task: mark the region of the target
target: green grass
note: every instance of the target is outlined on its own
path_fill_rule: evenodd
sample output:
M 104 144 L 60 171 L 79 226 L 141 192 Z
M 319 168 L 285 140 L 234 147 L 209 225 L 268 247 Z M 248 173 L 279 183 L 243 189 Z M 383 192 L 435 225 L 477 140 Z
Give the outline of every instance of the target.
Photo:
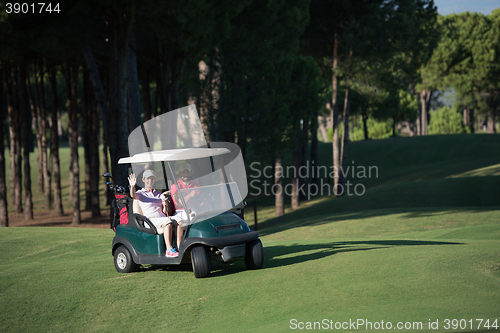
M 326 318 L 337 321 L 361 318 L 373 321 L 410 322 L 452 318 L 497 318 L 500 305 L 500 226 L 498 220 L 500 207 L 486 211 L 451 209 L 445 211 L 418 209 L 410 211 L 394 209 L 372 217 L 347 218 L 342 214 L 334 214 L 326 221 L 289 228 L 284 226 L 282 232 L 270 232 L 262 237 L 265 249 L 265 264 L 262 270 L 246 271 L 242 263 L 216 268 L 209 279 L 194 279 L 190 266 L 149 269 L 126 275 L 116 273 L 112 261 L 110 245 L 113 231 L 98 229 L 46 228 L 8 228 L 0 230 L 0 308 L 9 310 L 0 312 L 0 332 L 143 331 L 213 332 L 215 328 L 221 332 L 247 331 L 266 332 L 287 331 L 293 318 L 302 321 L 320 321 Z
M 333 201 L 315 197 L 313 203 L 322 201 L 323 205 L 314 207 L 312 214 L 317 215 L 342 211 L 354 211 L 368 209 L 401 208 L 408 207 L 495 206 L 500 204 L 500 153 L 500 136 L 496 135 L 441 135 L 411 138 L 407 137 L 355 142 L 348 144 L 348 159 L 347 164 L 350 168 L 347 172 L 351 195 L 357 185 L 357 193 L 366 192 L 361 196 L 347 195 Z M 258 205 L 259 219 L 267 220 L 274 215 L 274 197 L 261 196 L 248 198 L 249 206 Z M 318 153 L 320 165 L 328 167 L 327 174 L 331 174 L 332 148 L 331 143 L 320 143 Z M 331 180 L 324 177 L 324 169 L 320 169 L 325 194 L 332 193 Z M 249 181 L 256 179 L 257 172 L 247 167 Z M 285 198 L 286 212 L 290 211 L 290 198 Z M 292 162 L 286 158 L 283 163 L 285 170 Z M 302 202 L 302 206 L 311 206 L 310 202 Z M 248 191 L 255 194 L 255 190 L 250 186 Z M 258 181 L 273 181 L 262 177 Z
M 250 206 L 258 205 L 259 229 L 265 252 L 264 269 L 247 272 L 242 262 L 217 266 L 209 279 L 195 279 L 189 265 L 158 268 L 148 267 L 134 274 L 118 274 L 113 266 L 111 243 L 114 234 L 111 230 L 76 228 L 0 228 L 0 309 L 0 332 L 157 332 L 290 332 L 290 320 L 295 319 L 299 322 L 320 322 L 324 319 L 340 322 L 361 319 L 373 322 L 422 322 L 422 329 L 382 330 L 359 328 L 365 332 L 454 332 L 495 332 L 495 328 L 476 327 L 481 319 L 500 322 L 500 202 L 498 166 L 500 162 L 498 135 L 467 136 L 457 135 L 391 139 L 350 144 L 349 153 L 356 165 L 376 165 L 379 169 L 379 178 L 361 179 L 350 178 L 354 182 L 363 182 L 367 191 L 362 197 L 348 196 L 340 198 L 320 197 L 301 203 L 301 209 L 273 219 L 272 198 L 261 197 L 250 199 Z M 445 329 L 445 319 L 466 319 L 468 327 L 463 330 Z M 328 144 L 319 146 L 325 164 L 330 158 Z M 430 330 L 428 324 L 439 319 L 439 328 Z M 247 213 L 247 220 L 252 226 L 253 218 L 251 208 Z

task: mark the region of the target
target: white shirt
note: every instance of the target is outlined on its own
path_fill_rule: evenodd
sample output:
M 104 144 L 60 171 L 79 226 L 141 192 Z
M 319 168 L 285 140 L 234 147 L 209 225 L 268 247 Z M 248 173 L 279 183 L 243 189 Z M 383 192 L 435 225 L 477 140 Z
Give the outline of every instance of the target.
M 160 197 L 161 194 L 162 193 L 154 189 L 153 192 L 147 190 L 143 188 L 142 190 L 136 191 L 135 199 L 138 200 L 144 216 L 149 217 L 165 217 L 165 215 L 162 211 L 162 201 Z

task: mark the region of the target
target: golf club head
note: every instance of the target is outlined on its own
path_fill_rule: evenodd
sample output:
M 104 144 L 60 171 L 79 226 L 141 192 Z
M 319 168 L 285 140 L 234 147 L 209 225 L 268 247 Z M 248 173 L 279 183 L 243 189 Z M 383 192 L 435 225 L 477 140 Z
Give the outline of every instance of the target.
M 112 178 L 112 177 L 111 173 L 107 172 L 105 172 L 101 175 L 104 177 L 108 177 Z

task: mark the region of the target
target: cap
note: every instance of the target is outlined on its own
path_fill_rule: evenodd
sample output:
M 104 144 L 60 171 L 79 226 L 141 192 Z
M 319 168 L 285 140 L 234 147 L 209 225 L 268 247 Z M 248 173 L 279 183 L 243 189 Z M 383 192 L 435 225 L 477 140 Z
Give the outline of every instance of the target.
M 178 170 L 180 171 L 178 172 L 182 172 L 182 171 L 187 169 L 188 171 L 192 171 L 190 164 L 189 164 L 186 162 L 182 162 L 179 166 Z
M 156 179 L 156 176 L 153 170 L 145 170 L 143 174 L 143 179 L 146 179 L 150 177 L 155 177 Z

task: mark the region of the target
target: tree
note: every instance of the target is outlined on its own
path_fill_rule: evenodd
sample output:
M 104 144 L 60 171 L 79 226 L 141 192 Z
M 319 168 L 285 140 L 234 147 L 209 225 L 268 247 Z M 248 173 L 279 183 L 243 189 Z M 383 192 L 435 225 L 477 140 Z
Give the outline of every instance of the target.
M 77 96 L 77 85 L 79 70 L 79 66 L 67 64 L 64 69 L 64 74 L 66 83 L 67 95 L 67 107 L 69 119 L 69 135 L 68 133 L 70 152 L 70 163 L 69 167 L 70 173 L 70 198 L 72 202 L 73 209 L 72 216 L 72 224 L 77 225 L 81 223 L 79 185 L 79 172 L 78 139 L 78 119 Z
M 92 217 L 100 216 L 99 195 L 99 181 L 100 177 L 99 170 L 99 122 L 98 113 L 90 84 L 88 71 L 84 70 L 83 89 L 83 130 L 83 138 L 85 158 L 85 190 L 86 196 L 85 209 L 92 211 Z
M 437 13 L 431 1 L 396 0 L 392 1 L 373 1 L 329 2 L 315 1 L 311 2 L 311 23 L 305 35 L 304 42 L 304 51 L 315 56 L 323 64 L 325 56 L 331 60 L 332 93 L 331 114 L 333 121 L 333 166 L 335 171 L 334 184 L 335 192 L 339 195 L 338 186 L 343 184 L 340 170 L 346 166 L 347 156 L 348 130 L 344 130 L 341 148 L 338 139 L 338 87 L 340 78 L 343 78 L 346 87 L 343 113 L 344 129 L 348 129 L 350 107 L 351 89 L 355 75 L 369 65 L 391 58 L 396 54 L 410 53 L 422 46 L 419 37 L 426 22 L 433 19 Z
M 287 55 L 296 53 L 298 49 L 298 38 L 303 32 L 309 20 L 308 1 L 285 1 L 255 0 L 231 19 L 231 34 L 229 38 L 220 42 L 220 46 L 214 51 L 206 61 L 209 66 L 209 72 L 204 81 L 210 83 L 216 78 L 217 100 L 209 104 L 209 113 L 207 121 L 210 132 L 210 136 L 217 140 L 237 142 L 245 155 L 248 141 L 262 136 L 263 124 L 260 117 L 272 110 L 275 85 L 278 79 L 277 74 L 269 72 L 275 69 L 275 65 L 284 59 Z
M 4 124 L 1 124 L 0 127 L 0 227 L 9 227 L 8 213 L 7 192 L 6 184 L 5 163 L 5 158 L 4 154 L 5 150 L 4 143 Z M 3 101 L 4 92 L 3 90 L 4 84 L 3 80 L 4 64 L 0 62 L 0 119 L 5 119 L 4 100 Z
M 290 110 L 290 118 L 292 122 L 288 141 L 289 140 L 292 147 L 292 161 L 294 168 L 294 175 L 292 179 L 292 201 L 291 208 L 296 210 L 299 206 L 299 184 L 305 184 L 299 173 L 300 167 L 305 167 L 305 161 L 307 149 L 303 149 L 309 140 L 309 133 L 306 129 L 310 118 L 320 107 L 322 100 L 321 92 L 322 92 L 321 72 L 318 66 L 312 57 L 295 56 L 287 67 L 291 67 L 292 71 L 290 81 L 290 96 L 287 100 Z
M 51 89 L 51 120 L 52 124 L 51 129 L 51 143 L 50 152 L 52 164 L 52 175 L 54 194 L 54 212 L 58 215 L 62 215 L 64 214 L 62 202 L 61 192 L 60 166 L 59 153 L 58 131 L 57 127 L 58 121 L 58 107 L 56 70 L 53 66 L 49 70 L 49 78 Z
M 418 101 L 415 95 L 406 90 L 398 89 L 394 87 L 390 87 L 392 88 L 384 92 L 385 97 L 381 102 L 379 106 L 374 113 L 374 118 L 381 120 L 392 119 L 392 136 L 396 136 L 396 125 L 401 122 L 412 122 L 416 119 L 418 107 Z
M 18 99 L 17 78 L 17 67 L 12 68 L 8 61 L 5 65 L 6 86 L 8 111 L 10 138 L 10 195 L 13 200 L 15 206 L 18 213 L 22 212 L 21 187 L 21 181 L 22 173 L 21 164 L 22 160 L 21 149 L 21 112 L 19 112 L 17 103 Z
M 208 70 L 202 82 L 203 105 L 206 105 L 205 124 L 208 128 L 212 140 L 237 142 L 244 156 L 250 141 L 259 157 L 275 165 L 274 190 L 277 216 L 284 214 L 284 192 L 282 186 L 281 159 L 285 147 L 291 147 L 290 143 L 292 123 L 299 124 L 300 118 L 293 117 L 290 107 L 294 100 L 291 91 L 294 59 L 292 55 L 298 51 L 298 38 L 303 32 L 309 20 L 308 1 L 281 1 L 255 0 L 240 12 L 231 20 L 231 36 L 220 44 L 205 60 Z
M 31 186 L 30 163 L 29 159 L 30 145 L 30 141 L 32 133 L 32 119 L 31 115 L 32 113 L 28 104 L 27 69 L 27 61 L 25 60 L 21 66 L 20 71 L 20 88 L 21 92 L 20 109 L 22 115 L 23 133 L 23 174 L 24 178 L 23 187 L 25 204 L 24 207 L 24 212 L 25 220 L 33 220 L 33 207 Z
M 499 67 L 498 63 L 499 57 L 497 52 L 499 43 L 498 28 L 491 19 L 481 14 L 465 12 L 460 14 L 453 14 L 440 18 L 441 39 L 430 60 L 422 72 L 437 86 L 442 90 L 452 86 L 458 97 L 458 103 L 463 107 L 465 123 L 469 125 L 470 133 L 474 133 L 474 111 L 478 106 L 480 95 L 494 90 L 495 84 L 498 80 Z
M 38 126 L 39 124 L 40 140 L 40 144 L 41 166 L 43 175 L 44 183 L 45 205 L 45 209 L 49 210 L 51 203 L 51 176 L 49 170 L 47 151 L 47 130 L 46 125 L 47 113 L 45 99 L 45 85 L 44 76 L 45 78 L 44 64 L 43 60 L 40 60 L 39 71 L 39 88 L 38 99 L 40 108 Z

